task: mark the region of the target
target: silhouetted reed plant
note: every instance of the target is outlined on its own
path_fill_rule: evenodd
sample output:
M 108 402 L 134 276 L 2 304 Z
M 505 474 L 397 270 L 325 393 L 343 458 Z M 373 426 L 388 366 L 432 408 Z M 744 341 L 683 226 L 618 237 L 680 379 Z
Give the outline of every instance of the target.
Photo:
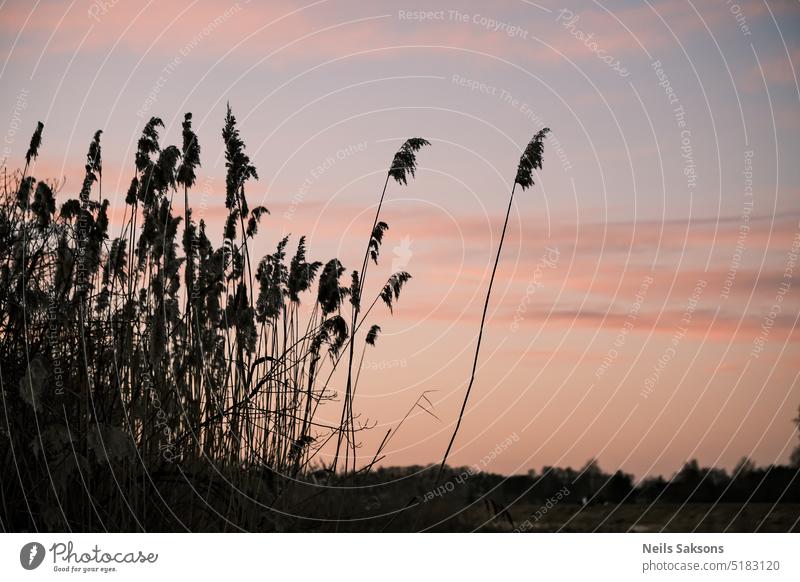
M 222 132 L 226 159 L 225 216 L 220 247 L 213 244 L 204 220 L 196 221 L 190 208 L 202 151 L 188 112 L 183 121 L 181 147 L 160 145 L 161 118 L 153 117 L 146 123 L 139 138 L 118 237 L 109 233 L 109 201 L 103 198 L 101 131 L 95 133 L 88 148 L 84 177 L 77 196 L 56 204 L 60 184 L 29 175 L 42 145 L 44 125 L 37 124 L 21 171 L 3 173 L 0 232 L 0 377 L 4 423 L 0 423 L 0 526 L 5 530 L 97 531 L 282 529 L 281 519 L 293 511 L 292 483 L 312 481 L 333 484 L 369 472 L 412 410 L 384 438 L 370 462 L 358 466 L 359 433 L 369 428 L 359 421 L 354 404 L 365 352 L 376 344 L 381 328 L 371 321 L 376 304 L 393 309 L 411 275 L 404 271 L 392 274 L 374 297 L 363 297 L 370 263 L 377 264 L 388 225 L 381 216 L 389 185 L 405 186 L 416 174 L 418 152 L 430 142 L 411 137 L 397 151 L 386 174 L 359 270 L 350 271 L 335 257 L 324 263 L 307 258 L 306 237 L 280 239 L 274 252 L 259 259 L 254 254 L 259 227 L 268 209 L 250 204 L 247 194 L 258 174 L 247 153 L 236 119 L 228 106 Z M 523 153 L 514 185 L 532 186 L 531 169 L 541 168 L 543 129 Z M 341 406 L 338 424 L 322 420 L 319 406 Z M 474 378 L 480 344 L 479 336 L 472 376 L 456 428 L 460 425 Z M 427 391 L 412 405 L 430 413 Z M 175 215 L 172 201 L 183 193 L 184 213 Z M 480 326 L 483 333 L 491 281 Z
M 517 185 L 526 190 L 534 185 L 533 170 L 542 168 L 544 145 L 544 140 L 549 132 L 550 128 L 543 128 L 534 135 L 521 155 L 518 165 L 514 182 L 510 194 L 499 243 L 485 298 L 473 360 L 471 374 L 455 426 L 442 460 L 437 477 L 437 482 L 441 480 L 449 456 L 461 425 L 475 380 L 480 351 L 493 284 L 501 255 Z
M 281 239 L 272 255 L 253 257 L 254 241 L 267 208 L 249 204 L 247 192 L 259 175 L 247 154 L 234 114 L 228 106 L 222 131 L 226 160 L 225 219 L 220 247 L 213 246 L 204 220 L 194 221 L 190 205 L 201 149 L 188 112 L 183 120 L 182 147 L 160 145 L 161 118 L 149 119 L 138 142 L 121 231 L 114 239 L 109 232 L 109 201 L 102 198 L 101 131 L 96 132 L 87 152 L 84 178 L 78 196 L 57 205 L 54 185 L 28 175 L 42 143 L 43 123 L 37 125 L 21 172 L 4 175 L 0 223 L 0 292 L 3 407 L 7 421 L 0 435 L 3 468 L 2 501 L 6 529 L 123 529 L 174 528 L 187 517 L 174 509 L 182 503 L 167 484 L 184 482 L 209 505 L 194 500 L 189 516 L 196 522 L 195 511 L 215 512 L 224 521 L 237 503 L 233 489 L 250 486 L 231 480 L 246 469 L 264 499 L 274 503 L 282 484 L 321 469 L 330 473 L 343 472 L 356 472 L 359 425 L 353 406 L 358 376 L 352 372 L 357 332 L 379 301 L 392 308 L 410 274 L 394 273 L 376 296 L 361 306 L 368 260 L 377 263 L 387 224 L 378 218 L 390 179 L 403 186 L 416 172 L 416 152 L 429 142 L 415 137 L 403 144 L 390 165 L 361 268 L 343 279 L 346 269 L 336 257 L 324 263 L 307 258 L 305 237 Z M 339 425 L 319 420 L 320 404 L 342 405 Z M 381 327 L 373 324 L 359 342 L 374 347 Z M 335 386 L 337 367 L 348 366 L 342 398 Z M 336 454 L 327 465 L 319 452 L 330 440 Z M 184 216 L 173 213 L 174 194 L 183 192 Z M 230 520 L 251 523 L 242 512 Z

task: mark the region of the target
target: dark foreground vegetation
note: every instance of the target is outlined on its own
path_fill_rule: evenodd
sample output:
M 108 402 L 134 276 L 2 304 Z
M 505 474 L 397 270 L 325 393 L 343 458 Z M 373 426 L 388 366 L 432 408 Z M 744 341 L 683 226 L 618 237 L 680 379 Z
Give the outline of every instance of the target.
M 628 474 L 605 475 L 593 464 L 580 471 L 548 469 L 539 475 L 506 478 L 445 465 L 474 383 L 480 345 L 479 335 L 470 381 L 456 427 L 439 468 L 381 469 L 384 449 L 399 426 L 388 433 L 370 461 L 364 463 L 358 434 L 367 429 L 357 414 L 360 360 L 380 339 L 376 313 L 391 314 L 412 275 L 401 271 L 374 286 L 366 284 L 370 264 L 377 264 L 388 227 L 381 214 L 388 187 L 401 187 L 415 177 L 417 152 L 430 144 L 420 137 L 407 140 L 391 159 L 358 269 L 348 271 L 336 257 L 323 262 L 307 258 L 305 237 L 282 239 L 270 255 L 255 257 L 255 240 L 268 209 L 250 205 L 245 192 L 259 176 L 249 158 L 233 113 L 228 107 L 222 132 L 226 150 L 226 219 L 217 239 L 192 215 L 191 202 L 201 150 L 188 113 L 184 118 L 182 146 L 161 147 L 161 120 L 153 117 L 144 127 L 135 155 L 120 233 L 109 232 L 109 201 L 103 198 L 101 131 L 89 143 L 83 180 L 77 196 L 58 201 L 60 184 L 30 176 L 42 144 L 44 126 L 38 124 L 20 171 L 3 171 L 0 225 L 0 525 L 3 531 L 358 531 L 599 529 L 637 527 L 695 527 L 664 508 L 701 518 L 698 524 L 727 522 L 718 512 L 744 507 L 732 527 L 750 531 L 772 527 L 795 530 L 799 494 L 795 468 L 742 466 L 733 476 L 688 464 L 672 481 L 648 480 L 636 487 Z M 507 224 L 515 189 L 533 186 L 532 170 L 540 169 L 545 128 L 534 136 L 520 159 L 506 215 Z M 320 421 L 321 406 L 336 407 L 336 424 Z M 748 522 L 754 504 L 771 504 Z M 417 404 L 425 409 L 424 393 Z
M 21 170 L 3 174 L 0 208 L 0 369 L 3 421 L 0 431 L 0 522 L 5 530 L 179 530 L 213 522 L 216 529 L 268 527 L 261 514 L 240 504 L 243 492 L 273 504 L 282 490 L 313 467 L 333 477 L 355 473 L 359 433 L 366 428 L 358 422 L 353 403 L 358 386 L 357 359 L 377 342 L 381 327 L 369 320 L 378 305 L 392 310 L 411 275 L 398 271 L 367 297 L 364 284 L 370 262 L 377 263 L 387 223 L 381 221 L 381 207 L 390 182 L 403 185 L 416 174 L 416 153 L 429 142 L 418 137 L 407 140 L 391 160 L 360 269 L 348 272 L 336 257 L 324 263 L 307 259 L 305 237 L 281 239 L 273 253 L 258 259 L 252 252 L 266 207 L 250 205 L 245 190 L 259 177 L 245 150 L 235 116 L 228 107 L 221 135 L 225 141 L 227 218 L 218 239 L 193 218 L 190 203 L 201 151 L 188 113 L 183 123 L 182 146 L 160 146 L 161 119 L 153 117 L 143 128 L 124 205 L 123 226 L 117 236 L 109 232 L 109 201 L 102 196 L 101 131 L 96 132 L 87 151 L 84 179 L 77 197 L 56 201 L 58 184 L 29 175 L 43 141 L 43 123 L 36 127 Z M 328 403 L 341 407 L 341 421 L 330 425 L 319 420 L 318 408 Z M 327 445 L 334 460 L 322 465 L 316 456 Z M 183 202 L 184 212 L 175 214 L 173 201 Z

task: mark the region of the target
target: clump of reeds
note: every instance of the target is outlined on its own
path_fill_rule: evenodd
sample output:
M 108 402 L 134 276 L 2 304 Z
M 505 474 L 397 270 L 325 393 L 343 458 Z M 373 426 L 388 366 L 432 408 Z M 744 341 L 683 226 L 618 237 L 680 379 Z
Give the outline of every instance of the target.
M 84 530 L 279 529 L 278 515 L 269 511 L 293 481 L 369 472 L 404 421 L 387 433 L 371 461 L 357 468 L 358 433 L 368 428 L 358 423 L 354 405 L 360 376 L 354 370 L 356 351 L 375 346 L 381 327 L 373 322 L 358 339 L 377 303 L 393 309 L 411 275 L 404 271 L 392 274 L 373 297 L 363 297 L 370 262 L 377 264 L 388 227 L 381 214 L 390 181 L 402 186 L 416 175 L 418 152 L 430 143 L 420 137 L 406 140 L 391 160 L 367 239 L 361 269 L 349 272 L 337 257 L 324 262 L 309 259 L 305 237 L 280 239 L 274 252 L 259 259 L 251 253 L 267 208 L 249 204 L 247 191 L 258 177 L 230 106 L 222 129 L 226 161 L 225 218 L 220 245 L 213 244 L 205 221 L 195 221 L 190 206 L 202 152 L 188 112 L 182 121 L 182 147 L 160 145 L 161 118 L 153 117 L 145 125 L 138 143 L 120 233 L 109 233 L 109 201 L 102 196 L 102 131 L 93 134 L 78 195 L 56 204 L 61 184 L 30 176 L 43 141 L 43 123 L 37 124 L 21 171 L 3 174 L 0 208 L 0 377 L 5 424 L 0 425 L 0 520 L 5 530 Z M 490 295 L 517 184 L 525 190 L 533 185 L 532 170 L 541 168 L 543 143 L 547 128 L 535 134 L 520 160 L 486 297 L 470 380 L 459 416 L 442 463 L 443 470 L 463 417 L 474 380 Z M 342 406 L 338 425 L 320 420 L 319 406 L 336 401 Z M 413 405 L 429 413 L 432 403 L 424 392 Z M 174 195 L 183 192 L 183 216 L 173 212 Z M 330 443 L 332 461 L 325 463 L 321 452 Z
M 225 219 L 221 245 L 214 246 L 205 221 L 192 218 L 191 199 L 202 152 L 188 112 L 184 118 L 181 147 L 160 145 L 161 119 L 154 117 L 145 124 L 138 142 L 121 231 L 114 237 L 109 231 L 109 201 L 102 198 L 101 131 L 95 133 L 88 149 L 83 182 L 77 196 L 56 205 L 57 187 L 28 175 L 42 143 L 43 124 L 37 124 L 22 172 L 4 177 L 0 216 L 0 349 L 5 425 L 0 436 L 3 475 L 19 477 L 2 481 L 3 522 L 14 521 L 14 529 L 148 529 L 155 523 L 174 530 L 182 521 L 174 507 L 184 501 L 164 491 L 182 477 L 205 502 L 196 499 L 188 518 L 198 520 L 195 506 L 214 505 L 218 517 L 237 503 L 231 490 L 220 506 L 210 501 L 215 491 L 215 471 L 225 480 L 247 474 L 235 486 L 278 495 L 275 480 L 301 477 L 311 468 L 336 472 L 341 444 L 347 452 L 339 473 L 356 472 L 357 427 L 353 404 L 357 379 L 352 373 L 356 334 L 378 301 L 392 308 L 410 274 L 394 273 L 364 311 L 361 304 L 368 259 L 377 263 L 387 225 L 378 218 L 390 177 L 403 185 L 416 169 L 415 153 L 428 142 L 417 137 L 404 143 L 389 168 L 361 270 L 351 272 L 349 284 L 343 283 L 345 268 L 336 257 L 324 263 L 308 259 L 305 237 L 281 239 L 274 252 L 257 260 L 252 245 L 268 209 L 248 203 L 247 189 L 259 176 L 248 155 L 235 117 L 228 106 L 223 131 L 226 164 Z M 319 421 L 318 406 L 336 399 L 336 371 L 345 355 L 347 368 L 340 425 Z M 332 439 L 337 445 L 333 462 L 320 462 L 320 451 Z M 363 341 L 374 347 L 380 327 L 372 324 Z M 182 190 L 184 206 L 182 216 L 174 214 L 173 199 Z

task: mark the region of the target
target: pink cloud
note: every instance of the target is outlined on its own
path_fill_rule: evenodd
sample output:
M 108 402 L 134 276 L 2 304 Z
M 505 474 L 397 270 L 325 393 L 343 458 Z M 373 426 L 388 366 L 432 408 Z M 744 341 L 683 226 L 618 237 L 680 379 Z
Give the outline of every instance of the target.
M 106 51 L 117 44 L 138 54 L 150 53 L 169 62 L 175 57 L 220 56 L 240 45 L 233 54 L 250 60 L 280 51 L 270 59 L 273 64 L 306 59 L 321 60 L 365 51 L 378 59 L 386 56 L 385 47 L 422 45 L 476 51 L 500 56 L 520 62 L 561 63 L 565 56 L 572 59 L 596 59 L 595 55 L 556 20 L 559 13 L 531 12 L 506 24 L 521 28 L 526 37 L 510 35 L 472 21 L 463 22 L 449 18 L 420 23 L 398 19 L 398 7 L 392 3 L 372 3 L 369 10 L 341 10 L 341 6 L 322 1 L 309 7 L 288 1 L 264 3 L 239 1 L 228 4 L 199 0 L 188 4 L 118 2 L 104 9 L 102 3 L 84 1 L 68 6 L 55 2 L 42 2 L 34 8 L 25 3 L 14 3 L 4 8 L 0 29 L 13 36 L 22 30 L 22 42 L 16 49 L 35 59 L 53 33 L 48 50 L 70 54 L 78 49 Z M 597 8 L 574 11 L 579 20 L 574 27 L 592 35 L 601 48 L 611 54 L 634 55 L 642 52 L 633 34 L 650 50 L 675 43 L 654 11 L 646 7 L 616 10 L 612 16 Z M 670 1 L 656 4 L 655 8 L 675 30 L 692 33 L 701 29 L 700 20 L 680 2 Z M 494 14 L 484 4 L 461 9 L 469 17 Z M 535 36 L 553 48 L 549 49 L 535 41 Z M 718 12 L 709 11 L 709 19 Z

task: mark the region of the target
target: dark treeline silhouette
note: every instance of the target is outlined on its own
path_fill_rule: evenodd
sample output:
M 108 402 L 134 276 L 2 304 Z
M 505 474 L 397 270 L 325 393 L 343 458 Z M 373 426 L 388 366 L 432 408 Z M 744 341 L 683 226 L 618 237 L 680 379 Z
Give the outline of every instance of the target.
M 313 472 L 308 475 L 309 484 L 303 484 L 296 489 L 296 519 L 290 527 L 324 531 L 554 531 L 571 519 L 581 518 L 569 531 L 591 531 L 598 527 L 607 531 L 626 531 L 635 522 L 646 517 L 650 522 L 648 531 L 659 531 L 667 522 L 677 531 L 721 531 L 736 521 L 735 531 L 763 530 L 762 518 L 776 522 L 766 528 L 770 531 L 797 531 L 800 518 L 800 480 L 797 467 L 778 465 L 759 467 L 745 459 L 732 471 L 701 467 L 694 459 L 670 477 L 648 477 L 639 482 L 630 474 L 620 471 L 606 472 L 592 459 L 581 469 L 548 467 L 522 475 L 505 476 L 471 467 L 428 466 L 380 467 L 361 477 L 357 489 L 338 489 L 332 496 L 321 492 L 318 485 L 325 482 L 325 472 Z M 606 520 L 608 514 L 621 514 L 614 520 Z M 534 517 L 543 518 L 531 527 Z
M 489 492 L 494 499 L 505 506 L 522 500 L 533 503 L 544 502 L 561 489 L 569 491 L 568 502 L 579 504 L 610 503 L 711 503 L 715 502 L 728 503 L 760 502 L 779 503 L 800 503 L 800 480 L 797 468 L 780 465 L 756 467 L 746 459 L 730 472 L 717 468 L 700 467 L 696 460 L 692 460 L 671 477 L 649 477 L 636 484 L 633 475 L 620 471 L 605 473 L 593 460 L 581 469 L 545 467 L 539 473 L 532 471 L 527 475 L 505 476 L 488 473 L 481 473 L 462 480 L 460 495 L 476 498 Z M 388 469 L 379 475 L 389 479 L 394 474 L 407 473 L 408 469 Z M 452 479 L 464 472 L 451 469 L 448 473 Z

